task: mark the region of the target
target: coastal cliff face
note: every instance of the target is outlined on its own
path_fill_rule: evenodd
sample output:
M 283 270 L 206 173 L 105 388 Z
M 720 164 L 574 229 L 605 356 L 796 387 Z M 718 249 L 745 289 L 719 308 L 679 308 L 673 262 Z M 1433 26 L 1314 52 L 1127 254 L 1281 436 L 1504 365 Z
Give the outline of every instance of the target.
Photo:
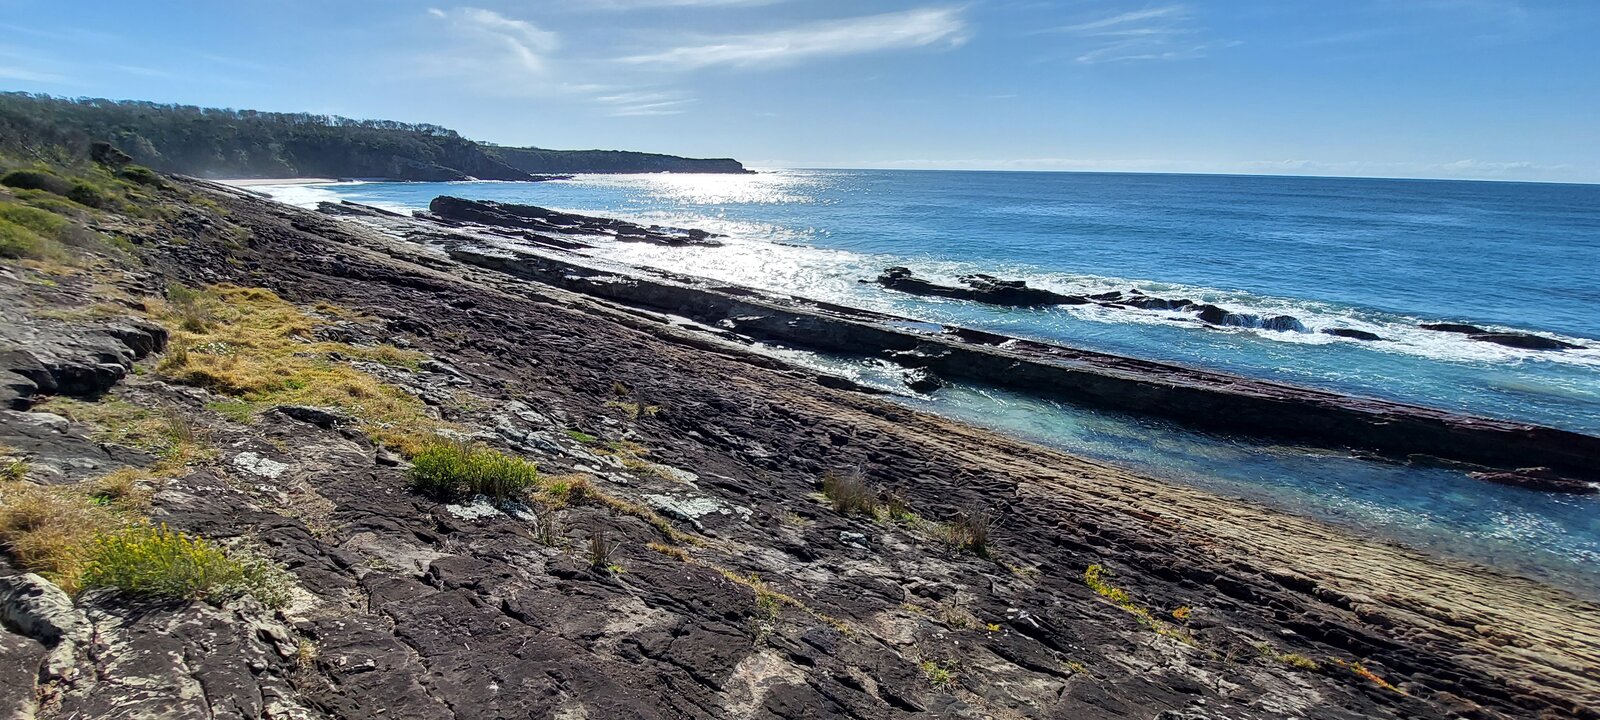
M 750 172 L 739 161 L 729 158 L 701 159 L 640 152 L 596 150 L 570 151 L 489 146 L 487 152 L 513 167 L 531 174 L 550 173 L 650 173 L 654 172 L 685 173 L 741 174 Z
M 298 210 L 214 185 L 89 168 L 77 182 L 101 186 L 102 210 L 43 191 L 0 190 L 0 219 L 30 229 L 36 242 L 0 261 L 0 401 L 0 621 L 0 714 L 13 717 L 566 718 L 1428 718 L 1597 717 L 1600 606 L 1532 582 L 1451 564 L 1305 520 L 1159 482 L 905 408 L 744 349 L 678 320 L 457 261 L 363 221 Z M 128 548 L 163 526 L 190 539 L 185 552 L 238 575 L 225 585 L 203 584 Z M 510 471 L 538 464 L 529 484 L 444 493 L 425 483 L 440 456 Z
M 105 140 L 116 144 L 136 162 L 161 171 L 208 177 L 289 177 L 378 178 L 414 181 L 502 180 L 531 181 L 546 173 L 631 173 L 654 172 L 744 173 L 744 167 L 732 159 L 695 159 L 656 154 L 615 151 L 566 151 L 488 146 L 459 136 L 455 131 L 434 125 L 353 119 L 305 113 L 277 113 L 91 99 L 74 100 L 22 93 L 0 93 L 0 149 L 25 157 L 49 156 L 55 148 Z

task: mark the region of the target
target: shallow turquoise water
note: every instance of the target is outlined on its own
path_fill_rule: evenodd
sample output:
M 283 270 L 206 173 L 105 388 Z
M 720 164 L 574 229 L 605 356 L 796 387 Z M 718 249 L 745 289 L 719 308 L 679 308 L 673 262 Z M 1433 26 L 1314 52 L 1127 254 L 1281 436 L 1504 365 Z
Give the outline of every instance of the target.
M 934 321 L 1493 416 L 1600 434 L 1600 349 L 1554 353 L 1516 350 L 1416 328 L 1417 322 L 1449 320 L 1538 333 L 1600 347 L 1600 186 L 1268 177 L 876 171 L 779 171 L 751 176 L 588 176 L 552 183 L 355 183 L 270 189 L 280 199 L 308 204 L 337 197 L 397 209 L 422 209 L 438 194 L 516 202 L 718 231 L 729 236 L 725 248 L 671 248 L 617 242 L 594 251 L 599 256 Z M 1550 495 L 1480 483 L 1454 471 L 1405 467 L 1195 433 L 1163 423 L 1078 408 L 988 388 L 956 387 L 906 402 L 1135 469 L 1367 531 L 1440 553 L 1506 568 L 1580 589 L 1600 588 L 1600 498 Z M 1298 316 L 1310 331 L 1216 330 L 1181 321 L 1177 313 L 1080 307 L 1024 310 L 902 295 L 859 282 L 889 265 L 907 265 L 923 276 L 951 281 L 966 272 L 987 272 L 1070 293 L 1139 288 L 1151 294 L 1213 302 L 1238 311 Z M 894 384 L 894 374 L 876 363 L 789 354 L 870 381 Z M 1384 342 L 1349 341 L 1315 332 L 1324 327 L 1351 327 L 1380 334 Z

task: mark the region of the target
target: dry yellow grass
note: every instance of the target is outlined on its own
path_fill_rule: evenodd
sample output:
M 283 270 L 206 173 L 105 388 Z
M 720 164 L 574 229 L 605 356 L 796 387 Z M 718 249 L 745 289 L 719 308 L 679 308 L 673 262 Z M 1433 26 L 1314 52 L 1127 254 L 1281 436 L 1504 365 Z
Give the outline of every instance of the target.
M 121 399 L 107 398 L 94 402 L 89 402 L 57 396 L 41 404 L 37 408 L 92 427 L 91 436 L 98 441 L 134 447 L 150 452 L 159 459 L 154 471 L 168 472 L 209 459 L 215 455 L 215 450 L 207 445 L 186 418 L 175 412 L 162 412 L 138 406 Z
M 70 488 L 49 487 L 17 482 L 0 485 L 0 546 L 21 569 L 40 573 L 70 593 L 77 590 L 94 539 L 102 533 L 121 526 L 124 521 L 107 508 L 97 506 L 82 494 Z
M 173 293 L 176 299 L 158 313 L 175 330 L 171 348 L 156 370 L 175 381 L 196 385 L 252 403 L 269 404 L 297 404 L 336 407 L 352 415 L 370 436 L 409 455 L 417 452 L 445 425 L 426 414 L 422 401 L 347 364 L 328 359 L 333 354 L 398 366 L 414 366 L 424 356 L 387 345 L 369 346 L 316 341 L 313 335 L 317 319 L 265 289 L 220 285 L 198 292 Z

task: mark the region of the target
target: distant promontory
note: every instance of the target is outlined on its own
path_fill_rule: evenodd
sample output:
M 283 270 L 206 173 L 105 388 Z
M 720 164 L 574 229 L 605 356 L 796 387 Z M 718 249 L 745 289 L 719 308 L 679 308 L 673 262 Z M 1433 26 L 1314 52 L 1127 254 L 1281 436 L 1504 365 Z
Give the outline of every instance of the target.
M 205 177 L 272 178 L 310 177 L 367 178 L 422 181 L 487 180 L 535 180 L 550 174 L 601 173 L 749 173 L 733 158 L 702 159 L 650 153 L 601 150 L 555 150 L 527 147 L 503 147 L 466 139 L 453 130 L 435 125 L 379 120 L 363 120 L 307 113 L 281 113 L 88 98 L 63 98 L 31 93 L 0 93 L 0 143 L 13 144 L 23 138 L 46 139 L 62 145 L 82 145 L 89 141 L 106 140 L 131 155 L 135 162 L 161 171 Z M 12 147 L 27 156 L 42 148 Z

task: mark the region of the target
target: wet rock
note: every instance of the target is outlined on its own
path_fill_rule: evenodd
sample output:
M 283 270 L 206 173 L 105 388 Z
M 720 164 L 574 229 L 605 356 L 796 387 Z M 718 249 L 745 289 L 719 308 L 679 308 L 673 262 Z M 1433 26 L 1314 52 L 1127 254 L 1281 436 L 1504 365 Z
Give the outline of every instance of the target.
M 1305 329 L 1303 325 L 1298 319 L 1291 316 L 1283 315 L 1262 319 L 1260 327 L 1263 329 L 1284 332 L 1304 332 Z
M 430 202 L 429 211 L 442 219 L 477 223 L 492 226 L 547 231 L 572 234 L 609 235 L 620 241 L 642 242 L 671 246 L 721 246 L 720 242 L 711 239 L 714 235 L 704 230 L 642 225 L 620 220 L 567 213 L 529 205 L 470 200 L 448 196 L 439 196 Z
M 1471 340 L 1485 342 L 1516 348 L 1533 350 L 1556 351 L 1579 349 L 1584 349 L 1581 346 L 1542 336 L 1525 333 L 1480 333 L 1467 336 Z
M 1197 316 L 1203 322 L 1214 325 L 1224 325 L 1230 314 L 1228 311 L 1218 306 L 1210 304 L 1197 305 L 1199 311 Z
M 904 372 L 903 381 L 908 388 L 920 393 L 930 393 L 946 386 L 946 382 L 926 369 L 916 368 Z
M 1117 301 L 1119 304 L 1146 310 L 1179 310 L 1196 305 L 1193 301 L 1186 299 L 1171 299 L 1148 296 L 1142 294 L 1125 298 Z
M 941 285 L 916 277 L 909 268 L 897 266 L 885 269 L 873 282 L 889 289 L 916 295 L 954 298 L 1010 307 L 1032 307 L 1056 305 L 1075 305 L 1088 304 L 1089 300 L 1081 296 L 1066 295 L 1036 288 L 1029 288 L 1022 280 L 1003 280 L 990 275 L 978 274 L 965 275 L 958 278 L 968 287 L 960 287 Z
M 1467 334 L 1485 334 L 1490 332 L 1486 330 L 1473 325 L 1454 323 L 1423 323 L 1419 327 L 1429 330 L 1454 333 Z
M 1382 340 L 1382 337 L 1374 333 L 1351 328 L 1325 328 L 1321 330 L 1322 333 L 1334 336 L 1367 341 L 1375 341 Z
M 1480 472 L 1469 473 L 1473 478 L 1487 482 L 1541 491 L 1566 493 L 1583 495 L 1592 494 L 1600 494 L 1600 483 L 1581 480 L 1565 476 L 1547 467 L 1532 467 L 1510 471 Z

